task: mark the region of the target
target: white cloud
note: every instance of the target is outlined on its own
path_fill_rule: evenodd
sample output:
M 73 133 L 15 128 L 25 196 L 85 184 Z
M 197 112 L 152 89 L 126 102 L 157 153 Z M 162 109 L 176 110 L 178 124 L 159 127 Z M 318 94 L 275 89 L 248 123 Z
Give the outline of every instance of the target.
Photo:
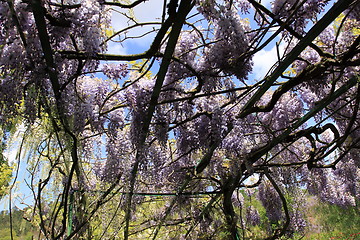
M 126 55 L 127 53 L 126 49 L 122 44 L 110 41 L 109 40 L 107 48 L 108 47 L 107 51 L 109 54 Z
M 272 7 L 271 6 L 271 3 L 276 0 L 262 0 L 261 3 L 263 5 L 268 8 Z
M 12 207 L 16 207 L 22 209 L 30 205 L 34 205 L 34 200 L 31 192 L 25 180 L 29 180 L 29 176 L 27 170 L 28 162 L 27 164 L 26 158 L 28 153 L 24 148 L 21 152 L 21 155 L 19 156 L 22 141 L 27 128 L 23 123 L 15 127 L 16 131 L 11 137 L 4 152 L 4 156 L 7 160 L 10 166 L 14 166 L 13 173 L 13 177 L 10 184 L 14 184 L 12 191 L 11 201 Z M 10 201 L 9 196 L 8 194 L 0 200 L 0 211 L 4 210 L 8 210 L 8 205 Z M 17 171 L 17 176 L 15 179 L 15 171 Z
M 277 60 L 277 56 L 276 49 L 274 46 L 271 50 L 262 50 L 255 54 L 253 58 L 254 65 L 253 68 L 253 73 L 255 78 L 259 80 L 263 78 L 274 64 Z
M 149 21 L 153 21 L 157 20 L 157 21 L 161 20 L 162 15 L 163 11 L 163 5 L 164 1 L 162 0 L 153 0 L 142 3 L 138 6 L 134 8 L 134 14 L 137 19 L 144 22 Z
M 11 135 L 11 140 L 8 145 L 3 154 L 4 154 L 4 156 L 8 161 L 10 165 L 11 165 L 16 162 L 18 153 L 19 151 L 19 147 L 25 131 L 25 126 L 24 124 L 20 124 L 22 125 L 18 126 L 16 131 L 12 137 Z
M 265 77 L 268 72 L 272 67 L 278 60 L 277 47 L 275 44 L 270 50 L 266 50 L 264 49 L 256 53 L 253 58 L 254 65 L 253 68 L 253 74 L 255 78 L 255 79 L 259 80 Z M 280 54 L 283 54 L 285 45 L 284 44 L 280 44 L 279 49 Z
M 9 161 L 10 165 L 15 162 L 18 151 L 17 145 L 13 144 L 14 145 L 8 148 L 4 151 L 4 157 Z

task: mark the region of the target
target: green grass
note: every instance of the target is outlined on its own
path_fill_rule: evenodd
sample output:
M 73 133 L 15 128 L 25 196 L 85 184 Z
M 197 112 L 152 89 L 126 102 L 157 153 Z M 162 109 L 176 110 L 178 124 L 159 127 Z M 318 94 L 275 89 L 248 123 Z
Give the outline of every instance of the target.
M 360 210 L 359 206 L 355 207 L 342 207 L 325 203 L 317 203 L 313 208 L 309 210 L 308 214 L 309 222 L 309 228 L 307 233 L 304 239 L 325 240 L 333 239 L 337 239 L 342 240 L 342 239 L 353 240 L 360 239 Z M 316 232 L 310 230 L 314 230 L 314 226 L 319 226 Z
M 308 221 L 308 225 L 304 233 L 295 233 L 290 239 L 287 235 L 282 238 L 283 240 L 288 239 L 297 240 L 301 239 L 306 240 L 360 240 L 360 204 L 358 203 L 357 207 L 342 207 L 322 202 L 313 197 L 309 197 L 308 201 L 311 202 L 310 206 L 305 213 Z M 250 239 L 254 240 L 269 237 L 269 233 L 266 229 L 266 223 L 258 226 L 250 227 L 246 234 L 246 239 Z M 261 213 L 262 208 L 256 205 L 256 206 Z

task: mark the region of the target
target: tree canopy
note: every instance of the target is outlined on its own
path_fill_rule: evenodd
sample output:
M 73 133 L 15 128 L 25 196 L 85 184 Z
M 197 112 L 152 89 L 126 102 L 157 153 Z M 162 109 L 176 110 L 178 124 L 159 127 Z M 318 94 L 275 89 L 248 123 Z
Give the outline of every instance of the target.
M 252 226 L 268 223 L 268 239 L 275 239 L 303 229 L 306 223 L 303 217 L 307 194 L 318 196 L 321 200 L 342 206 L 359 206 L 360 154 L 359 72 L 360 36 L 359 20 L 360 4 L 358 0 L 275 0 L 270 3 L 254 0 L 165 0 L 157 5 L 162 14 L 149 21 L 140 21 L 135 10 L 154 0 L 119 1 L 89 0 L 1 0 L 0 6 L 0 121 L 3 152 L 14 138 L 14 133 L 21 128 L 24 133 L 18 147 L 18 161 L 7 159 L 15 164 L 26 161 L 26 183 L 33 196 L 33 204 L 24 217 L 38 227 L 40 239 L 245 239 Z M 254 67 L 258 54 L 271 47 L 275 47 L 276 61 L 260 79 L 254 77 Z M 140 40 L 150 45 L 134 48 L 130 43 Z M 115 29 L 116 16 L 121 16 L 121 29 Z M 259 203 L 265 212 L 266 218 L 259 217 Z

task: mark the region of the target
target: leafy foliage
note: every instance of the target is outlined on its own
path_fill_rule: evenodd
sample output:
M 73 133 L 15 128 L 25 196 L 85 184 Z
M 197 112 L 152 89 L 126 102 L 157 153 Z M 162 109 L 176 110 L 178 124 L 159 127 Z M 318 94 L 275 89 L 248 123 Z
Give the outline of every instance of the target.
M 8 191 L 7 190 L 8 185 L 10 181 L 12 174 L 12 170 L 8 165 L 6 162 L 1 162 L 0 167 L 0 198 L 5 195 L 6 195 Z
M 8 190 L 9 183 L 11 179 L 12 175 L 12 169 L 9 165 L 3 154 L 3 151 L 5 150 L 2 149 L 5 144 L 2 144 L 2 146 L 0 146 L 0 199 L 5 195 L 7 194 Z
M 0 239 L 3 240 L 8 240 L 13 239 L 20 240 L 29 240 L 33 239 L 33 237 L 37 235 L 31 224 L 24 219 L 23 218 L 23 211 L 17 209 L 13 209 L 12 212 L 12 217 L 13 223 L 15 227 L 11 229 L 13 229 L 13 238 L 11 238 L 10 219 L 9 213 L 6 211 L 2 211 L 0 214 L 0 221 L 1 225 L 0 232 Z

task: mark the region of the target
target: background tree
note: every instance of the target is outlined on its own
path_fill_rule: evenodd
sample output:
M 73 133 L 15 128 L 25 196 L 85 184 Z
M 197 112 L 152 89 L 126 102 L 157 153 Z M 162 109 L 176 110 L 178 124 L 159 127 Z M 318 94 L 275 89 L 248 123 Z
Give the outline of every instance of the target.
M 95 239 L 120 237 L 124 239 L 245 239 L 250 226 L 266 221 L 269 225 L 268 237 L 274 239 L 301 229 L 304 225 L 303 214 L 306 193 L 318 195 L 321 199 L 344 206 L 359 204 L 359 100 L 359 0 L 342 0 L 331 2 L 327 0 L 275 0 L 269 8 L 255 0 L 213 1 L 165 0 L 161 6 L 164 14 L 153 22 L 139 22 L 131 11 L 146 3 L 142 0 L 131 2 L 90 0 L 82 1 L 0 0 L 0 84 L 1 122 L 5 136 L 9 135 L 6 126 L 26 126 L 23 142 L 26 149 L 28 178 L 27 183 L 33 194 L 33 210 L 25 217 L 40 229 L 42 239 Z M 263 79 L 249 78 L 256 54 L 275 41 L 285 50 L 278 52 L 278 60 Z M 150 35 L 154 38 L 143 53 L 121 55 L 106 49 L 108 44 L 115 40 L 120 44 Z M 112 27 L 111 15 L 117 11 L 127 18 L 127 26 L 116 32 Z M 260 217 L 258 210 L 247 203 L 258 197 L 266 213 L 266 219 Z M 147 32 L 129 35 L 146 26 L 152 26 Z

